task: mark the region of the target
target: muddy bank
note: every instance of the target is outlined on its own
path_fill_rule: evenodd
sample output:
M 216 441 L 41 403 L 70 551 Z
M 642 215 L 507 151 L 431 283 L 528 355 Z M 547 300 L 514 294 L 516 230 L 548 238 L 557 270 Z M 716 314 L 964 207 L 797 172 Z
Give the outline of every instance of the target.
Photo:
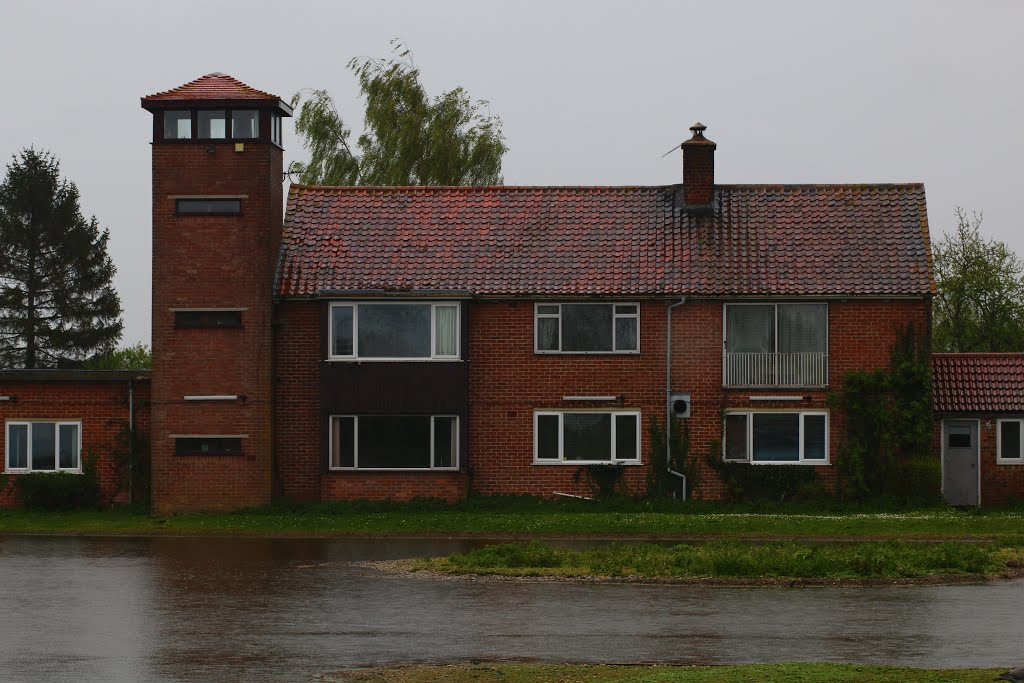
M 917 577 L 865 577 L 861 578 L 765 577 L 742 578 L 720 577 L 679 577 L 615 576 L 555 574 L 547 575 L 524 575 L 447 572 L 417 568 L 417 560 L 404 559 L 400 560 L 368 561 L 353 563 L 358 566 L 376 570 L 396 577 L 477 583 L 545 583 L 666 585 L 724 587 L 830 587 L 853 586 L 933 586 L 982 584 L 1024 578 L 1024 567 L 1009 567 L 1002 573 L 995 575 L 973 574 L 940 574 Z

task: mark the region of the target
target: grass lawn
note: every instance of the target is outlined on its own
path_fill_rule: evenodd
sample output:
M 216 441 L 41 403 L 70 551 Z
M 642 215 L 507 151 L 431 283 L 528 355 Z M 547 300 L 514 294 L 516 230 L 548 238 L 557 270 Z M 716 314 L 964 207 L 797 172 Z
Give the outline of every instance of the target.
M 872 505 L 842 507 L 838 504 L 740 505 L 700 503 L 613 501 L 603 503 L 569 500 L 550 501 L 512 498 L 472 499 L 451 507 L 426 501 L 407 504 L 336 503 L 308 505 L 281 503 L 265 508 L 229 514 L 191 514 L 165 518 L 152 517 L 142 510 L 79 511 L 56 513 L 0 510 L 0 532 L 151 534 L 304 535 L 316 536 L 453 534 L 513 536 L 594 536 L 750 538 L 996 539 L 1024 542 L 1024 510 L 961 511 L 941 506 L 909 508 Z
M 954 669 L 936 670 L 839 664 L 782 663 L 733 666 L 635 666 L 525 665 L 511 664 L 390 667 L 339 673 L 325 677 L 327 681 L 369 682 L 390 681 L 398 683 L 460 683 L 464 682 L 485 683 L 497 682 L 510 683 L 561 683 L 618 681 L 625 683 L 907 683 L 979 683 L 991 681 L 1005 669 Z
M 762 581 L 801 579 L 853 580 L 868 579 L 908 579 L 957 576 L 990 577 L 1019 574 L 1024 562 L 1024 547 L 1000 547 L 996 544 L 920 543 L 896 541 L 820 544 L 792 542 L 743 543 L 736 541 L 716 541 L 668 546 L 648 543 L 619 543 L 580 550 L 566 550 L 538 541 L 485 546 L 481 549 L 440 558 L 423 558 L 396 562 L 393 566 L 415 572 L 420 571 L 457 575 L 490 575 L 515 577 L 701 579 L 752 579 Z

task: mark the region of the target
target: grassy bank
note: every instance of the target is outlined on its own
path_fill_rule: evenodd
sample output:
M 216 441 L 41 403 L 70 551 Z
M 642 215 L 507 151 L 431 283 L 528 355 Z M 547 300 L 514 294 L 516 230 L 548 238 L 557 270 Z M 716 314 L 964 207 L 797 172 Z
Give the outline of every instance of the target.
M 389 504 L 340 503 L 307 505 L 283 504 L 231 514 L 193 514 L 164 518 L 152 517 L 143 510 L 82 511 L 62 513 L 41 513 L 18 510 L 0 510 L 0 532 L 155 534 L 302 535 L 320 536 L 449 534 L 526 536 L 569 535 L 739 538 L 1009 539 L 1024 541 L 1024 511 L 1019 509 L 995 511 L 961 511 L 939 506 L 911 508 L 874 505 L 842 507 L 838 505 L 737 505 L 664 502 L 652 503 L 628 501 L 593 503 L 582 501 L 542 501 L 527 499 L 472 499 L 453 507 L 435 503 Z
M 933 670 L 893 667 L 832 664 L 783 663 L 734 666 L 697 667 L 663 666 L 518 665 L 512 664 L 442 666 L 417 666 L 370 669 L 328 675 L 325 680 L 357 683 L 386 681 L 398 683 L 460 683 L 464 682 L 487 683 L 500 681 L 504 683 L 565 683 L 577 681 L 639 683 L 718 683 L 729 681 L 757 681 L 761 683 L 932 683 L 976 683 L 989 682 L 1006 669 L 955 669 Z
M 477 550 L 441 558 L 422 558 L 394 563 L 398 568 L 452 575 L 488 575 L 521 577 L 680 579 L 804 580 L 917 579 L 927 577 L 990 577 L 1019 574 L 1024 562 L 1024 548 L 991 544 L 880 542 L 825 544 L 778 542 L 755 544 L 732 541 L 713 541 L 697 544 L 660 545 L 647 543 L 605 545 L 582 550 L 566 550 L 538 541 L 487 546 Z

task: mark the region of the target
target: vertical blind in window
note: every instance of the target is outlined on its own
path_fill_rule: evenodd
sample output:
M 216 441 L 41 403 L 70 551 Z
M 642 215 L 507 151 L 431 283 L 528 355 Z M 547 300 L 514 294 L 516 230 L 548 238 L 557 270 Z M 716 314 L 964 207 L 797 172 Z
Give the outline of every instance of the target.
M 778 353 L 825 353 L 826 328 L 827 324 L 827 307 L 822 304 L 779 304 L 778 309 L 779 344 Z
M 774 305 L 732 305 L 727 307 L 727 351 L 735 353 L 774 353 L 775 321 Z

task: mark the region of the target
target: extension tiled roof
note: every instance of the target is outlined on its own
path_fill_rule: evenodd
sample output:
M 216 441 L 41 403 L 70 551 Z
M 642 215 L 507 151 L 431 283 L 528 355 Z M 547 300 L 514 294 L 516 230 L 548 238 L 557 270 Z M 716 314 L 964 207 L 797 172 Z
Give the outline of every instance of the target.
M 691 215 L 682 209 L 681 185 L 646 187 L 328 187 L 291 185 L 276 290 L 279 296 L 315 296 L 326 293 L 384 290 L 389 292 L 454 291 L 480 296 L 526 295 L 930 295 L 933 289 L 924 187 L 919 184 L 883 185 L 716 185 L 712 216 Z
M 143 98 L 143 102 L 198 100 L 268 100 L 277 102 L 279 98 L 275 95 L 255 89 L 233 77 L 222 73 L 211 73 L 173 89 L 156 93 Z
M 933 408 L 938 413 L 949 413 L 1024 412 L 1024 353 L 949 353 L 932 355 L 933 383 Z

